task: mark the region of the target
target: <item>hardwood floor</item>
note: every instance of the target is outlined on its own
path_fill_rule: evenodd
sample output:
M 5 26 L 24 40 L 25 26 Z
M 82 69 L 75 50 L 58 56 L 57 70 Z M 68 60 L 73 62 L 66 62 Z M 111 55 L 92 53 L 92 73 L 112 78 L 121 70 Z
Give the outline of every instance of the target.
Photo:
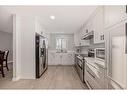
M 8 72 L 6 67 L 4 67 L 4 71 L 5 77 L 3 78 L 1 73 L 0 76 L 0 81 L 5 80 L 12 80 L 13 74 L 13 63 L 8 63 L 9 70 Z
M 1 80 L 0 83 L 0 89 L 88 89 L 86 85 L 82 83 L 74 67 L 72 66 L 48 66 L 48 67 L 47 71 L 43 74 L 41 78 L 33 80 L 20 80 L 15 82 L 8 80 L 4 79 L 6 80 Z

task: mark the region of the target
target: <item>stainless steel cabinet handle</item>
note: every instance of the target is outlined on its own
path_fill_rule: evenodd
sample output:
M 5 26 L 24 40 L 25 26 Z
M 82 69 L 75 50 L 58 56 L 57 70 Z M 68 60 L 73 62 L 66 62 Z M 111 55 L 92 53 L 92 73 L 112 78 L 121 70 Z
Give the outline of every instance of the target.
M 87 82 L 91 89 L 93 89 L 93 88 L 88 81 Z
M 95 78 L 94 74 L 93 76 L 87 69 L 87 72 L 94 78 Z
M 102 34 L 100 37 L 100 40 L 102 40 Z
M 103 41 L 104 39 L 104 34 L 103 36 Z
M 126 14 L 127 12 L 127 4 L 126 6 Z
M 125 31 L 126 40 L 125 43 L 125 52 L 127 55 L 127 22 L 125 28 L 126 28 Z M 126 7 L 127 7 L 127 6 L 126 5 Z

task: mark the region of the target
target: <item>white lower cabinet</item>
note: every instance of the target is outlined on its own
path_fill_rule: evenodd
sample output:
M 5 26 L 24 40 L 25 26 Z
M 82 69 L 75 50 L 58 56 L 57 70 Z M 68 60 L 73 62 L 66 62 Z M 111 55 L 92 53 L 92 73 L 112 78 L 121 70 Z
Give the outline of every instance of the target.
M 48 55 L 48 65 L 52 65 L 56 64 L 55 60 L 56 56 L 55 57 L 55 52 L 50 52 L 49 50 Z
M 85 67 L 85 81 L 89 88 L 92 89 L 106 89 L 105 78 L 105 70 L 99 67 L 96 68 L 88 63 L 88 65 L 86 62 Z
M 74 54 L 64 53 L 62 55 L 62 60 L 61 64 L 64 65 L 73 65 L 74 63 Z
M 63 65 L 61 64 L 62 62 L 62 57 L 61 53 L 55 53 L 55 65 Z
M 119 84 L 114 81 L 110 79 L 108 81 L 108 89 L 122 89 Z
M 86 78 L 85 81 L 87 85 L 90 89 L 101 89 L 101 88 L 97 83 L 91 76 L 89 73 L 85 73 Z
M 72 53 L 56 53 L 55 51 L 53 52 L 49 52 L 48 55 L 48 65 L 73 65 L 74 63 L 74 54 Z

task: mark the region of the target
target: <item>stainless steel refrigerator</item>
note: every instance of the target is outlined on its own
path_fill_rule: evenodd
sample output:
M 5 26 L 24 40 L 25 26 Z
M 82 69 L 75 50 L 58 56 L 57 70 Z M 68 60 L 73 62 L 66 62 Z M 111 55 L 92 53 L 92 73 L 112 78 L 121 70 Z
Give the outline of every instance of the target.
M 35 52 L 36 56 L 35 54 L 36 57 L 36 78 L 40 78 L 42 75 L 46 70 L 48 66 L 47 61 L 47 55 L 46 42 L 46 38 L 38 34 L 36 34 L 35 40 L 36 44 L 35 48 L 36 46 L 36 51 L 35 49 L 36 53 Z

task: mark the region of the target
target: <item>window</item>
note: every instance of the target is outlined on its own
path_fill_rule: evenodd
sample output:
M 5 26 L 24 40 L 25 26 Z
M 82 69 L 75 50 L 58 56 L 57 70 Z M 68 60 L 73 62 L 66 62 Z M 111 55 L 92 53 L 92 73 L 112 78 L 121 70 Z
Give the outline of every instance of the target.
M 62 51 L 60 50 L 65 51 L 67 50 L 67 39 L 63 38 L 56 38 L 56 49 Z

